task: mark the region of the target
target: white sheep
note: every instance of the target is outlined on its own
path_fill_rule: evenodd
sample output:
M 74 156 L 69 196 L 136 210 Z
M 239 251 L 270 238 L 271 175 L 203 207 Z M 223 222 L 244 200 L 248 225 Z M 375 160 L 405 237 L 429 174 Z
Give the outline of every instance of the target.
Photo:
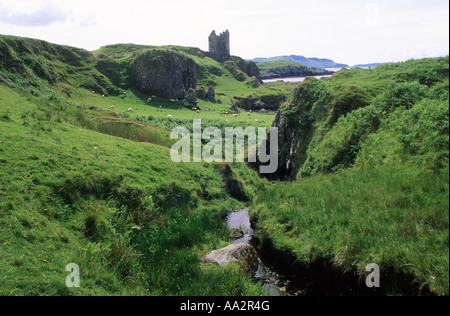
M 168 115 L 168 118 L 172 118 L 172 115 Z
M 234 114 L 233 117 L 238 117 L 238 114 Z
M 110 106 L 110 109 L 114 109 L 116 107 L 114 106 Z
M 129 112 L 133 111 L 133 109 L 131 108 L 129 108 L 128 111 Z

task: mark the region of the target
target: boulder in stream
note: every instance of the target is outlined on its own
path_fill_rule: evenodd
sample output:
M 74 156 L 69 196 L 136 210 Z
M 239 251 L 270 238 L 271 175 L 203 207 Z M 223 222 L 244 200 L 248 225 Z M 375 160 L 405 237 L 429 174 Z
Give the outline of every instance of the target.
M 203 261 L 207 263 L 212 263 L 224 267 L 232 262 L 238 264 L 243 270 L 247 274 L 253 276 L 256 272 L 258 268 L 258 255 L 255 249 L 251 245 L 242 243 L 240 244 L 234 244 L 218 250 L 213 251 L 209 253 L 203 257 Z

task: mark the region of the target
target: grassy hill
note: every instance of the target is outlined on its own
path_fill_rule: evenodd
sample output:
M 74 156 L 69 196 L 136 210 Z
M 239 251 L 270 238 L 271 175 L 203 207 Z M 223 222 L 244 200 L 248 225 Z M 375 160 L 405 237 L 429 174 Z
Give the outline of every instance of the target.
M 127 44 L 105 46 L 95 52 L 23 38 L 0 35 L 0 295 L 267 295 L 261 286 L 243 275 L 236 267 L 203 269 L 199 262 L 203 254 L 231 243 L 224 218 L 231 210 L 250 206 L 262 250 L 269 249 L 294 271 L 294 281 L 303 286 L 305 294 L 329 294 L 330 279 L 340 275 L 346 289 L 336 293 L 347 294 L 350 286 L 364 284 L 365 268 L 368 263 L 378 263 L 383 273 L 382 288 L 374 294 L 448 294 L 448 222 L 448 85 L 449 57 L 383 65 L 371 70 L 353 69 L 339 71 L 330 78 L 319 80 L 312 78 L 300 84 L 279 83 L 260 85 L 249 64 L 237 57 L 226 63 L 218 63 L 196 48 L 168 46 L 158 47 Z M 168 133 L 176 126 L 192 126 L 193 118 L 201 118 L 205 126 L 280 127 L 280 172 L 270 182 L 242 163 L 231 164 L 232 174 L 225 174 L 226 164 L 173 163 L 170 158 L 171 140 Z M 195 61 L 198 88 L 214 86 L 218 103 L 199 99 L 199 113 L 185 102 L 150 96 L 138 90 L 128 68 L 141 55 L 154 50 L 156 58 L 172 55 L 184 56 Z M 277 114 L 236 112 L 230 109 L 234 105 L 283 98 L 287 99 Z M 66 288 L 66 266 L 71 263 L 80 265 L 82 288 Z M 245 202 L 229 196 L 229 179 L 239 186 Z
M 371 263 L 377 263 L 384 272 L 381 293 L 400 294 L 448 294 L 449 246 L 449 165 L 449 57 L 437 59 L 411 60 L 403 63 L 389 64 L 366 70 L 356 69 L 339 71 L 330 78 L 319 80 L 311 78 L 298 86 L 293 96 L 280 110 L 274 123 L 280 130 L 280 164 L 277 176 L 294 181 L 286 183 L 277 182 L 260 193 L 254 206 L 264 238 L 271 240 L 276 248 L 289 255 L 298 263 L 297 269 L 316 275 L 325 266 L 332 266 L 347 278 L 355 278 L 355 284 L 364 284 L 365 267 Z M 306 281 L 319 287 L 319 293 L 325 294 L 326 280 L 312 280 L 305 276 Z
M 198 117 L 208 119 L 212 117 L 226 120 L 220 113 L 227 111 L 232 115 L 230 108 L 235 102 L 235 98 L 263 98 L 269 96 L 277 96 L 283 98 L 289 95 L 290 90 L 268 85 L 261 86 L 254 77 L 249 77 L 243 70 L 246 62 L 236 56 L 233 61 L 224 64 L 207 57 L 204 52 L 196 48 L 178 47 L 172 46 L 158 47 L 128 44 L 110 45 L 93 52 L 71 47 L 55 45 L 43 41 L 6 36 L 0 36 L 1 57 L 0 80 L 11 87 L 39 95 L 42 84 L 54 94 L 78 104 L 95 102 L 107 109 L 126 99 L 128 105 L 134 106 L 132 116 L 144 115 L 156 117 L 167 117 L 169 110 L 174 118 L 190 116 L 190 111 L 186 109 L 183 102 L 173 103 L 166 99 L 154 98 L 152 103 L 146 102 L 149 96 L 141 93 L 130 76 L 128 67 L 140 53 L 151 50 L 183 54 L 196 61 L 197 73 L 197 88 L 214 87 L 219 104 L 200 100 L 199 106 L 205 109 Z M 256 114 L 252 122 L 256 119 L 264 125 L 270 125 L 273 115 Z M 239 116 L 235 121 L 250 121 L 249 117 Z M 129 108 L 121 107 L 114 112 L 124 112 Z M 179 115 L 172 110 L 182 108 Z M 103 101 L 102 95 L 107 96 Z
M 257 89 L 235 79 L 225 66 L 207 58 L 195 57 L 204 62 L 197 67 L 216 71 L 217 91 L 224 92 L 222 104 L 201 101 L 199 105 L 205 109 L 198 113 L 191 110 L 181 101 L 175 102 L 157 97 L 148 102 L 148 97 L 130 85 L 123 64 L 137 51 L 145 48 L 132 45 L 112 46 L 93 53 L 80 49 L 56 45 L 37 40 L 1 36 L 0 42 L 0 295 L 259 295 L 265 293 L 261 287 L 243 276 L 237 268 L 203 270 L 199 264 L 202 254 L 230 243 L 224 217 L 234 207 L 245 207 L 243 203 L 230 197 L 223 176 L 223 164 L 176 164 L 171 161 L 169 132 L 174 126 L 191 124 L 194 117 L 216 125 L 269 126 L 274 114 L 240 115 L 234 118 L 230 109 L 232 97 L 244 93 L 285 93 L 265 87 Z M 70 262 L 80 265 L 82 288 L 68 289 L 64 283 L 68 274 L 64 269 Z M 97 58 L 102 53 L 111 57 Z M 222 115 L 226 109 L 231 115 Z

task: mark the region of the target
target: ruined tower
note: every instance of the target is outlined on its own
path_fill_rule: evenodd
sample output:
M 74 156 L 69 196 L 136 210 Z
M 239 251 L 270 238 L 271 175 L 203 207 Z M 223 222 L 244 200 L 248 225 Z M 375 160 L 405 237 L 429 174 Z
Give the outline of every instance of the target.
M 230 34 L 228 30 L 217 36 L 214 30 L 209 37 L 209 57 L 210 57 L 220 62 L 225 62 L 223 61 L 231 60 L 230 49 Z

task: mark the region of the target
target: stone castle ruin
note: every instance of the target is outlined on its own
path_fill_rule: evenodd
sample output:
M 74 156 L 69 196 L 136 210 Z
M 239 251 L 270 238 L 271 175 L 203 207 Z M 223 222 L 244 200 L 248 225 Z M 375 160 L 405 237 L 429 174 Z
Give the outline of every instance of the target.
M 214 30 L 209 37 L 209 57 L 217 61 L 222 62 L 226 61 L 231 60 L 230 47 L 230 34 L 228 30 L 227 30 L 219 35 L 218 36 Z

